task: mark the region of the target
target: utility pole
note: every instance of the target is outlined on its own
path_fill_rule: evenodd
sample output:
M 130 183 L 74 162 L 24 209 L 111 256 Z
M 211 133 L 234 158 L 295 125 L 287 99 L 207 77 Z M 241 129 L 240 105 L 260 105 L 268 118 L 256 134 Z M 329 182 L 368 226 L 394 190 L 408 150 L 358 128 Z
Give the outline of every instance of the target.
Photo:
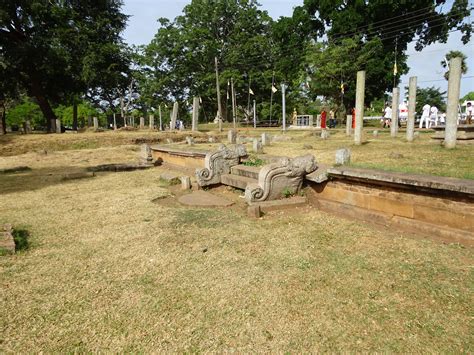
M 218 117 L 219 131 L 222 132 L 222 110 L 221 106 L 220 87 L 219 79 L 218 64 L 218 60 L 216 56 L 215 58 L 215 63 L 216 81 L 217 101 L 218 109 L 217 113 Z
M 283 82 L 281 85 L 282 95 L 282 117 L 283 127 L 283 131 L 286 131 L 286 107 L 285 94 L 286 86 Z
M 234 129 L 236 129 L 236 104 L 235 99 L 234 84 L 232 76 L 231 79 L 231 89 L 232 101 L 231 99 L 232 104 L 232 108 L 233 124 Z

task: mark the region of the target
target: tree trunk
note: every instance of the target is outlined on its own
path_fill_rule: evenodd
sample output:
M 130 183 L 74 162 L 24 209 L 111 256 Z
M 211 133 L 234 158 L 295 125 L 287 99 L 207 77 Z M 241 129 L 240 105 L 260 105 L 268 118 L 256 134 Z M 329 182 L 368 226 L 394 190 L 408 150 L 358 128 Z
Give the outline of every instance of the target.
M 76 131 L 77 131 L 78 127 L 78 107 L 76 99 L 74 97 L 73 106 L 73 130 Z
M 5 107 L 3 101 L 1 101 L 0 104 L 0 135 L 2 135 L 6 134 L 6 120 Z
M 32 79 L 31 87 L 31 91 L 32 95 L 36 98 L 38 104 L 43 114 L 46 119 L 47 125 L 47 129 L 48 133 L 56 133 L 56 120 L 57 118 L 48 101 L 45 96 L 43 91 L 38 81 Z

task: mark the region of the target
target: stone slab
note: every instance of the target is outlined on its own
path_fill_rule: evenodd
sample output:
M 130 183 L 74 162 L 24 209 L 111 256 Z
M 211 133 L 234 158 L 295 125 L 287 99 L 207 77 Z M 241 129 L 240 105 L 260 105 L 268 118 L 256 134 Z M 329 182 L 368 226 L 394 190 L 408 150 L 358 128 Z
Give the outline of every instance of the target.
M 220 196 L 214 195 L 209 192 L 201 190 L 198 190 L 191 193 L 182 196 L 177 200 L 182 204 L 187 206 L 198 207 L 227 207 L 233 205 L 233 202 Z
M 353 179 L 361 181 L 380 182 L 411 187 L 423 188 L 435 190 L 443 190 L 466 194 L 470 195 L 471 198 L 474 198 L 474 180 L 461 179 L 428 175 L 414 174 L 394 172 L 387 172 L 378 170 L 368 169 L 349 168 L 343 167 L 337 168 L 333 167 L 327 169 L 328 177 Z
M 206 151 L 188 148 L 185 150 L 159 145 L 155 145 L 150 147 L 151 151 L 163 152 L 167 153 L 171 155 L 175 155 L 189 157 L 198 157 L 205 158 L 206 154 L 210 152 Z
M 165 181 L 171 184 L 172 185 L 181 183 L 181 176 L 173 172 L 168 171 L 160 174 L 160 179 Z
M 11 225 L 5 225 L 2 232 L 0 229 L 0 253 L 8 253 L 12 254 L 15 253 L 15 244 L 13 236 L 13 231 Z
M 231 167 L 231 174 L 236 175 L 244 176 L 249 178 L 258 179 L 258 176 L 261 169 L 261 167 L 252 166 L 240 165 L 242 164 Z
M 245 190 L 248 184 L 255 183 L 259 182 L 255 179 L 243 176 L 230 174 L 224 174 L 222 175 L 221 176 L 221 183 L 225 185 L 231 186 L 240 189 Z
M 327 166 L 322 164 L 318 164 L 318 169 L 313 172 L 309 174 L 308 173 L 305 177 L 306 180 L 318 183 L 322 183 L 328 180 L 328 176 L 327 171 L 328 167 Z

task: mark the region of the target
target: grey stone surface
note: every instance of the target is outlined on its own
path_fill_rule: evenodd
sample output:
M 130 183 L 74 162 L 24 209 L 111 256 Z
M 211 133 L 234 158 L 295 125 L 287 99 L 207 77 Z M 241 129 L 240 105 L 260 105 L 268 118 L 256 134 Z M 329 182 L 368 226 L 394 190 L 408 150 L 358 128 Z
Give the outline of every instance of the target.
M 327 171 L 328 167 L 322 164 L 319 164 L 317 169 L 313 172 L 311 173 L 306 175 L 305 178 L 306 180 L 318 183 L 318 184 L 324 182 L 328 180 L 328 175 Z
M 273 142 L 280 142 L 291 141 L 292 139 L 292 137 L 291 136 L 281 135 L 274 135 L 276 136 L 272 136 L 271 138 Z
M 61 121 L 58 119 L 56 119 L 56 133 L 61 133 Z
M 147 144 L 142 144 L 140 147 L 140 155 L 139 157 L 140 163 L 145 164 L 151 164 L 153 163 L 153 159 L 150 146 Z
M 321 137 L 320 135 L 321 139 L 322 139 L 326 140 L 327 139 L 330 137 L 330 133 L 329 130 L 325 129 L 324 128 L 321 132 Z
M 228 132 L 228 143 L 231 144 L 236 144 L 237 140 L 237 131 L 232 129 L 231 128 Z
M 139 126 L 140 129 L 144 129 L 145 125 L 145 119 L 144 117 L 140 117 Z
M 186 143 L 191 146 L 194 145 L 194 138 L 190 136 L 188 136 L 184 139 L 186 139 Z
M 255 138 L 253 141 L 252 148 L 253 152 L 258 154 L 263 153 L 263 148 L 262 144 L 259 140 Z
M 155 129 L 155 125 L 154 116 L 152 113 L 150 116 L 149 114 L 149 129 L 151 130 Z
M 191 180 L 189 176 L 182 176 L 180 177 L 181 185 L 181 189 L 183 190 L 187 190 L 191 189 Z
M 343 149 L 339 149 L 336 151 L 335 160 L 336 165 L 345 165 L 350 163 L 351 156 L 351 152 L 350 149 L 346 148 L 341 148 Z
M 165 181 L 172 185 L 175 185 L 181 183 L 181 180 L 179 175 L 173 172 L 167 171 L 160 174 L 160 179 Z
M 170 126 L 170 130 L 172 130 L 172 131 L 176 129 L 176 123 L 178 115 L 178 112 L 179 106 L 177 102 L 175 102 L 173 106 L 172 114 L 171 115 Z
M 410 186 L 420 188 L 424 188 L 432 190 L 440 190 L 451 191 L 470 195 L 472 199 L 474 196 L 474 180 L 452 178 L 428 175 L 388 172 L 371 169 L 361 169 L 345 167 L 328 168 L 328 175 L 333 178 L 339 178 L 359 180 Z
M 262 133 L 261 137 L 262 145 L 265 146 L 270 145 L 271 137 L 266 133 Z
M 14 252 L 15 254 L 15 244 L 13 236 L 13 229 L 11 225 L 8 224 L 4 225 L 3 230 L 0 230 L 0 252 L 9 253 L 13 254 Z
M 260 205 L 252 205 L 247 208 L 247 213 L 248 217 L 255 218 L 260 218 L 261 216 L 261 210 Z
M 311 173 L 317 169 L 316 161 L 314 155 L 306 155 L 294 158 L 283 157 L 277 162 L 263 166 L 259 173 L 258 183 L 252 183 L 248 184 L 245 190 L 245 199 L 249 202 L 272 200 L 280 198 L 287 192 L 291 194 L 295 194 L 299 192 L 305 175 Z
M 99 124 L 98 119 L 97 117 L 93 117 L 93 125 L 95 130 L 97 130 L 99 128 Z
M 196 170 L 196 178 L 199 186 L 206 186 L 221 183 L 221 174 L 229 174 L 231 167 L 239 164 L 241 159 L 248 155 L 244 145 L 237 145 L 232 149 L 229 148 L 222 144 L 221 144 L 218 150 L 207 154 L 205 158 L 205 168 Z
M 378 137 L 379 135 L 379 131 L 378 130 L 374 130 L 373 133 L 373 137 Z

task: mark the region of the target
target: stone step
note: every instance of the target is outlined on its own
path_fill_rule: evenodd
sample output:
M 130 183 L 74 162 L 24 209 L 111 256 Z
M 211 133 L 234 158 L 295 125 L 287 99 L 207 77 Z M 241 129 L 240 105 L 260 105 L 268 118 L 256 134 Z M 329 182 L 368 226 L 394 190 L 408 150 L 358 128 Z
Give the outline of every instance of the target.
M 242 176 L 258 180 L 258 176 L 261 169 L 260 167 L 250 166 L 241 165 L 238 165 L 231 167 L 231 174 L 236 175 Z
M 246 186 L 250 183 L 257 183 L 257 179 L 255 179 L 243 176 L 230 174 L 225 174 L 221 175 L 221 182 L 222 184 L 245 190 Z

